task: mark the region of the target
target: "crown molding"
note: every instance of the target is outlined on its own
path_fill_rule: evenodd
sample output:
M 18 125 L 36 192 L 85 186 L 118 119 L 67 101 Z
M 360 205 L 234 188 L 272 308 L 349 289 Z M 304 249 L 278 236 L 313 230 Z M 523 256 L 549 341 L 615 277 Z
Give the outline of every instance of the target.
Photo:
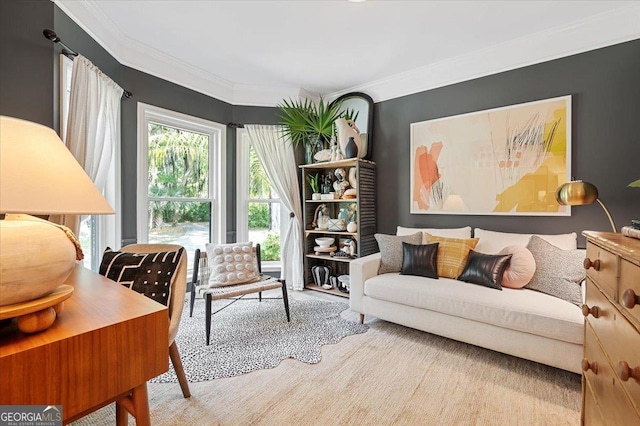
M 327 98 L 334 99 L 343 94 L 351 92 L 366 92 L 377 102 L 388 100 L 490 75 L 585 52 L 640 38 L 640 3 L 558 27 L 506 42 L 484 49 L 419 68 L 329 94 Z
M 117 25 L 98 7 L 95 0 L 76 1 L 66 0 L 52 0 L 55 4 L 121 64 L 209 96 L 233 105 L 264 106 L 274 106 L 285 98 L 296 97 L 300 89 L 287 87 L 274 87 L 237 84 L 224 79 L 212 73 L 185 63 L 170 55 L 153 48 L 128 37 L 118 29 Z
M 348 92 L 364 92 L 370 95 L 376 103 L 449 85 L 588 51 L 640 38 L 640 3 L 619 9 L 528 36 L 509 41 L 464 55 L 328 94 L 324 97 L 330 100 Z M 259 106 L 275 106 L 283 99 L 296 97 L 301 93 L 307 93 L 303 88 L 258 86 L 236 84 L 207 71 L 184 63 L 170 55 L 159 51 L 124 35 L 113 21 L 103 13 L 94 0 L 77 1 L 69 0 L 51 0 L 66 14 L 119 62 L 124 65 L 234 105 Z

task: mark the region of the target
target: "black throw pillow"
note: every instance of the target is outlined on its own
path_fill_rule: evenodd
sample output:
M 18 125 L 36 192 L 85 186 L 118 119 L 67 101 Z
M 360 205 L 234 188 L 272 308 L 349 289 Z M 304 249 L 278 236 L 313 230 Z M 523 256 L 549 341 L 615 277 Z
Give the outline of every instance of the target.
M 437 270 L 437 255 L 439 243 L 435 243 L 423 245 L 416 245 L 404 242 L 402 243 L 403 255 L 402 268 L 400 273 L 404 275 L 412 275 L 421 276 L 438 279 Z
M 167 306 L 170 298 L 171 283 L 179 264 L 184 248 L 171 252 L 147 253 L 130 253 L 115 251 L 108 247 L 104 253 L 99 270 L 100 274 L 155 301 Z
M 512 256 L 511 254 L 501 255 L 490 255 L 470 250 L 468 259 L 465 267 L 462 273 L 457 279 L 461 281 L 477 284 L 496 289 L 502 290 L 501 283 L 503 275 L 509 265 Z

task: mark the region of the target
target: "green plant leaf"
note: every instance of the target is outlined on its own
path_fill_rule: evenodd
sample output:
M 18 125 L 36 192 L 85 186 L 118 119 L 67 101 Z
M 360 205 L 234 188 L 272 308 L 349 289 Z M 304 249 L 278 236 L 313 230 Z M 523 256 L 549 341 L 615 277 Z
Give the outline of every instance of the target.
M 276 106 L 280 111 L 279 115 L 280 123 L 283 127 L 283 136 L 290 138 L 294 146 L 296 146 L 301 143 L 306 143 L 312 136 L 316 135 L 325 141 L 329 141 L 334 134 L 334 121 L 345 113 L 340 110 L 341 102 L 331 104 L 326 102 L 321 97 L 317 105 L 308 99 L 300 100 L 284 100 Z
M 632 187 L 640 187 L 640 179 L 637 180 L 632 182 L 627 186 Z

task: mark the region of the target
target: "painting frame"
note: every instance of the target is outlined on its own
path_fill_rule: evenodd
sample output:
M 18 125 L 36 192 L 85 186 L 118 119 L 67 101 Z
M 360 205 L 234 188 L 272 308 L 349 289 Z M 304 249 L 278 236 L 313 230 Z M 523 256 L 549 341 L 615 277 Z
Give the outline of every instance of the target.
M 410 214 L 504 215 L 509 216 L 571 216 L 571 206 L 561 206 L 555 200 L 555 190 L 562 184 L 571 180 L 571 167 L 572 95 L 568 95 L 516 104 L 422 121 L 410 124 Z

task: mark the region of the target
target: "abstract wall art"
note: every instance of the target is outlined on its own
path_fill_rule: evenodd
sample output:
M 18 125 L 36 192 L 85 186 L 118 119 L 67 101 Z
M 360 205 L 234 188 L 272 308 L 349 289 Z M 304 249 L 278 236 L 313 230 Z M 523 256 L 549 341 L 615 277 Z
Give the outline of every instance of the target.
M 430 120 L 411 124 L 411 157 L 411 214 L 535 215 L 570 215 L 570 206 L 559 206 L 555 199 L 555 191 L 562 184 L 570 180 L 571 144 L 571 95 Z

